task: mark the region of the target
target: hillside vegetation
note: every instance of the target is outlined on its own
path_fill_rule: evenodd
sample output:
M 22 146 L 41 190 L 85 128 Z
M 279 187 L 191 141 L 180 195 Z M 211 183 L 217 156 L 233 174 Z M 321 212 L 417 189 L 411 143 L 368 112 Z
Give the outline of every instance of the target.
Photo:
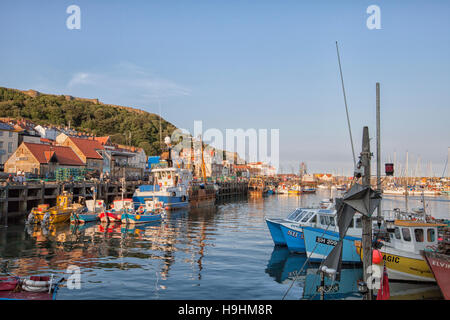
M 97 136 L 104 136 L 109 135 L 114 143 L 131 145 L 143 148 L 149 156 L 162 153 L 159 138 L 159 115 L 131 108 L 102 104 L 95 100 L 74 98 L 70 96 L 43 94 L 31 90 L 25 93 L 19 90 L 0 87 L 0 117 L 24 118 L 29 119 L 37 124 L 61 126 L 70 126 L 77 130 L 92 133 Z M 170 136 L 176 127 L 162 118 L 161 124 L 162 128 L 162 137 Z

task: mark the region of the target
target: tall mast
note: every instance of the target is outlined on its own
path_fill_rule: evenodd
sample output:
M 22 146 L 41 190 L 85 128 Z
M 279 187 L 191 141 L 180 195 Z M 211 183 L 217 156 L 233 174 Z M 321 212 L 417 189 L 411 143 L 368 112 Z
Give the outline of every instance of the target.
M 376 155 L 377 165 L 377 190 L 381 193 L 381 160 L 381 155 L 380 132 L 380 85 L 377 81 L 376 86 L 376 121 L 377 151 Z M 381 202 L 377 209 L 377 214 L 378 226 L 381 227 Z

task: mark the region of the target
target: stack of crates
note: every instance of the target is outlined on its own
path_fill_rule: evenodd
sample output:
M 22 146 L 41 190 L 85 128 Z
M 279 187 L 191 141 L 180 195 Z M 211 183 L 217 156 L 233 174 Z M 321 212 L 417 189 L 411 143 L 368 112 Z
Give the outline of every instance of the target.
M 76 181 L 81 180 L 85 177 L 86 171 L 85 167 L 80 169 L 78 168 L 57 168 L 55 172 L 55 176 L 56 180 L 61 181 L 67 181 L 72 180 Z

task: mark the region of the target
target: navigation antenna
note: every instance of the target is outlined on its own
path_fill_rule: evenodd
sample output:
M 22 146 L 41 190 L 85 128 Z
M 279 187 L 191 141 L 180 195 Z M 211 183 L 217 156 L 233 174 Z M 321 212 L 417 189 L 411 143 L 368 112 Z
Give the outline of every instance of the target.
M 340 73 L 342 87 L 344 100 L 348 125 L 350 139 L 352 150 L 352 151 L 354 166 L 356 169 L 356 161 L 354 148 L 352 136 L 350 123 L 348 109 L 345 91 L 344 83 L 339 53 L 338 44 L 336 40 L 336 47 L 338 60 Z

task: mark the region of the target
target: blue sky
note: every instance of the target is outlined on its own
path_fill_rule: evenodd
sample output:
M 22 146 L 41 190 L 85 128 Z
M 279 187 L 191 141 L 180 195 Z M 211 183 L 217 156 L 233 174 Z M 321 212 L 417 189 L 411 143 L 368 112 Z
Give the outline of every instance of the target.
M 169 1 L 100 1 L 1 1 L 0 6 L 0 33 L 2 43 L 0 53 L 0 86 L 95 98 L 107 103 L 131 106 L 157 113 L 161 104 L 162 116 L 177 126 L 192 130 L 194 120 L 202 120 L 204 128 L 280 129 L 280 159 L 282 172 L 297 170 L 301 161 L 305 161 L 310 172 L 343 172 L 349 174 L 352 167 L 352 158 L 334 41 L 339 43 L 348 103 L 356 150 L 359 154 L 363 126 L 368 124 L 371 137 L 375 137 L 375 82 L 381 82 L 382 158 L 383 162 L 397 154 L 397 161 L 403 162 L 408 150 L 410 173 L 415 169 L 419 155 L 423 175 L 429 172 L 430 163 L 435 174 L 441 176 L 450 143 L 450 1 L 298 1 L 232 1 L 197 0 Z M 81 8 L 81 30 L 66 29 L 66 8 L 73 3 Z M 381 8 L 381 30 L 368 30 L 366 8 L 374 4 Z M 375 138 L 371 148 L 375 152 Z

